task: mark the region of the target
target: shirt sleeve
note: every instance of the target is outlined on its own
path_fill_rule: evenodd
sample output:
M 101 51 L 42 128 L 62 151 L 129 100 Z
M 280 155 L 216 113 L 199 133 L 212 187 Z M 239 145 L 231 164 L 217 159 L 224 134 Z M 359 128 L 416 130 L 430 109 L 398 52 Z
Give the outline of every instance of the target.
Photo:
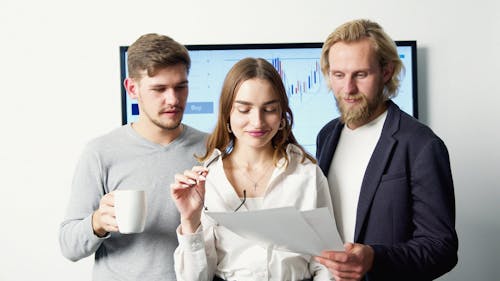
M 97 154 L 87 147 L 84 151 L 77 165 L 73 179 L 69 202 L 64 219 L 60 226 L 59 237 L 59 241 L 62 253 L 65 257 L 72 261 L 77 261 L 94 253 L 108 236 L 101 238 L 94 234 L 92 226 L 92 215 L 94 210 L 98 208 L 100 199 L 104 194 L 104 190 L 101 171 L 100 164 Z
M 332 216 L 332 218 L 334 218 L 333 214 L 333 206 L 330 193 L 330 190 L 327 178 L 324 175 L 319 167 L 320 166 L 316 166 L 316 174 L 317 196 L 317 208 L 326 207 L 329 209 L 330 213 Z
M 316 166 L 316 174 L 317 196 L 317 208 L 327 207 L 329 210 L 333 219 L 333 207 L 330 194 L 328 182 L 326 178 L 318 166 Z M 313 281 L 334 280 L 332 275 L 330 271 L 324 266 L 311 258 L 309 265 L 309 269 L 313 277 Z
M 314 281 L 327 281 L 334 280 L 334 279 L 330 271 L 324 266 L 313 259 L 311 258 L 310 262 L 309 263 L 309 271 L 310 271 Z
M 181 234 L 181 228 L 180 226 L 176 229 L 179 244 L 174 253 L 174 262 L 177 281 L 212 281 L 217 265 L 217 257 L 215 248 L 214 233 L 214 226 L 206 227 L 200 226 L 196 232 L 192 234 Z

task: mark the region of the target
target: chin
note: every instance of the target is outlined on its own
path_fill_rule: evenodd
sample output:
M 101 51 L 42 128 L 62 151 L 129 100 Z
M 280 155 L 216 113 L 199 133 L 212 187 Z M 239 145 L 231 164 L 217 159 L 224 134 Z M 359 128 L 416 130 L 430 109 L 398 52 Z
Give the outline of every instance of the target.
M 181 124 L 181 120 L 179 120 L 177 121 L 158 122 L 154 122 L 157 126 L 165 130 L 174 130 L 178 128 Z

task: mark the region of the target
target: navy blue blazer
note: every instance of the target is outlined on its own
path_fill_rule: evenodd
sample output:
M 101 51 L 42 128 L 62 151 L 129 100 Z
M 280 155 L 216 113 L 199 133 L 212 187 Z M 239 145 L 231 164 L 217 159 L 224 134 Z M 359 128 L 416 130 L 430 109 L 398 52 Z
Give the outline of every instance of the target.
M 458 240 L 455 229 L 455 208 L 454 189 L 447 148 L 441 139 L 433 133 L 431 129 L 404 112 L 389 99 L 387 117 L 379 140 L 369 161 L 362 183 L 357 210 L 354 242 L 370 245 L 375 253 L 373 268 L 364 279 L 369 281 L 380 280 L 432 280 L 451 270 L 457 263 Z M 335 119 L 324 126 L 318 135 L 316 157 L 323 172 L 327 177 L 331 161 L 344 125 L 339 119 Z

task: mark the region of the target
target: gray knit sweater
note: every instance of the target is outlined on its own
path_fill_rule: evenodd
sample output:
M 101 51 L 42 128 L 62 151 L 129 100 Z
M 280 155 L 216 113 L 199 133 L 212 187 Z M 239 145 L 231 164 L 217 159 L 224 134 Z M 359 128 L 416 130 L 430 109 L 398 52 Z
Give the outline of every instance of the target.
M 206 134 L 185 125 L 183 133 L 171 143 L 165 146 L 153 143 L 143 138 L 134 131 L 130 125 L 126 125 L 92 141 L 86 146 L 75 171 L 69 203 L 65 217 L 60 228 L 60 244 L 63 255 L 74 262 L 95 253 L 95 261 L 92 280 L 175 280 L 173 261 L 173 253 L 177 245 L 176 228 L 179 224 L 179 215 L 169 193 L 170 185 L 174 180 L 174 174 L 189 169 L 197 163 L 192 154 L 200 155 L 204 151 Z M 144 232 L 137 234 L 122 234 L 113 232 L 102 239 L 94 235 L 91 223 L 91 215 L 98 207 L 102 195 L 117 189 L 146 189 L 147 205 L 147 219 Z

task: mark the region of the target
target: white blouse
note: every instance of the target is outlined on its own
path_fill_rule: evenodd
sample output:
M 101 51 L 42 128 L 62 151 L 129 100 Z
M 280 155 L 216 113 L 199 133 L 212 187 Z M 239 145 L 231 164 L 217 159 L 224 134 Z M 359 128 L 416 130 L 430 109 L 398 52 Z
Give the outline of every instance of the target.
M 262 197 L 255 197 L 253 198 L 240 198 L 241 201 L 245 200 L 244 206 L 250 211 L 253 211 L 262 209 L 263 201 L 264 198 Z
M 334 280 L 329 271 L 322 265 L 314 261 L 311 256 L 278 250 L 271 245 L 260 244 L 241 237 L 222 226 L 218 225 L 209 217 L 202 212 L 201 225 L 196 233 L 181 235 L 178 227 L 177 232 L 179 244 L 174 254 L 176 276 L 178 281 L 212 281 L 214 274 L 225 280 L 269 280 L 276 281 L 312 279 L 317 280 Z M 318 166 L 312 163 L 306 158 L 304 163 L 300 163 L 302 156 L 301 152 L 295 145 L 288 145 L 287 150 L 289 163 L 285 170 L 283 158 L 274 170 L 261 203 L 261 208 L 264 209 L 293 206 L 300 210 L 309 210 L 322 207 L 327 207 L 333 212 L 327 180 Z M 217 161 L 210 165 L 206 181 L 205 205 L 210 212 L 232 212 L 241 204 L 241 200 L 228 180 L 225 174 L 221 157 Z M 249 211 L 245 203 L 237 212 Z M 220 151 L 216 150 L 213 154 L 221 155 Z

